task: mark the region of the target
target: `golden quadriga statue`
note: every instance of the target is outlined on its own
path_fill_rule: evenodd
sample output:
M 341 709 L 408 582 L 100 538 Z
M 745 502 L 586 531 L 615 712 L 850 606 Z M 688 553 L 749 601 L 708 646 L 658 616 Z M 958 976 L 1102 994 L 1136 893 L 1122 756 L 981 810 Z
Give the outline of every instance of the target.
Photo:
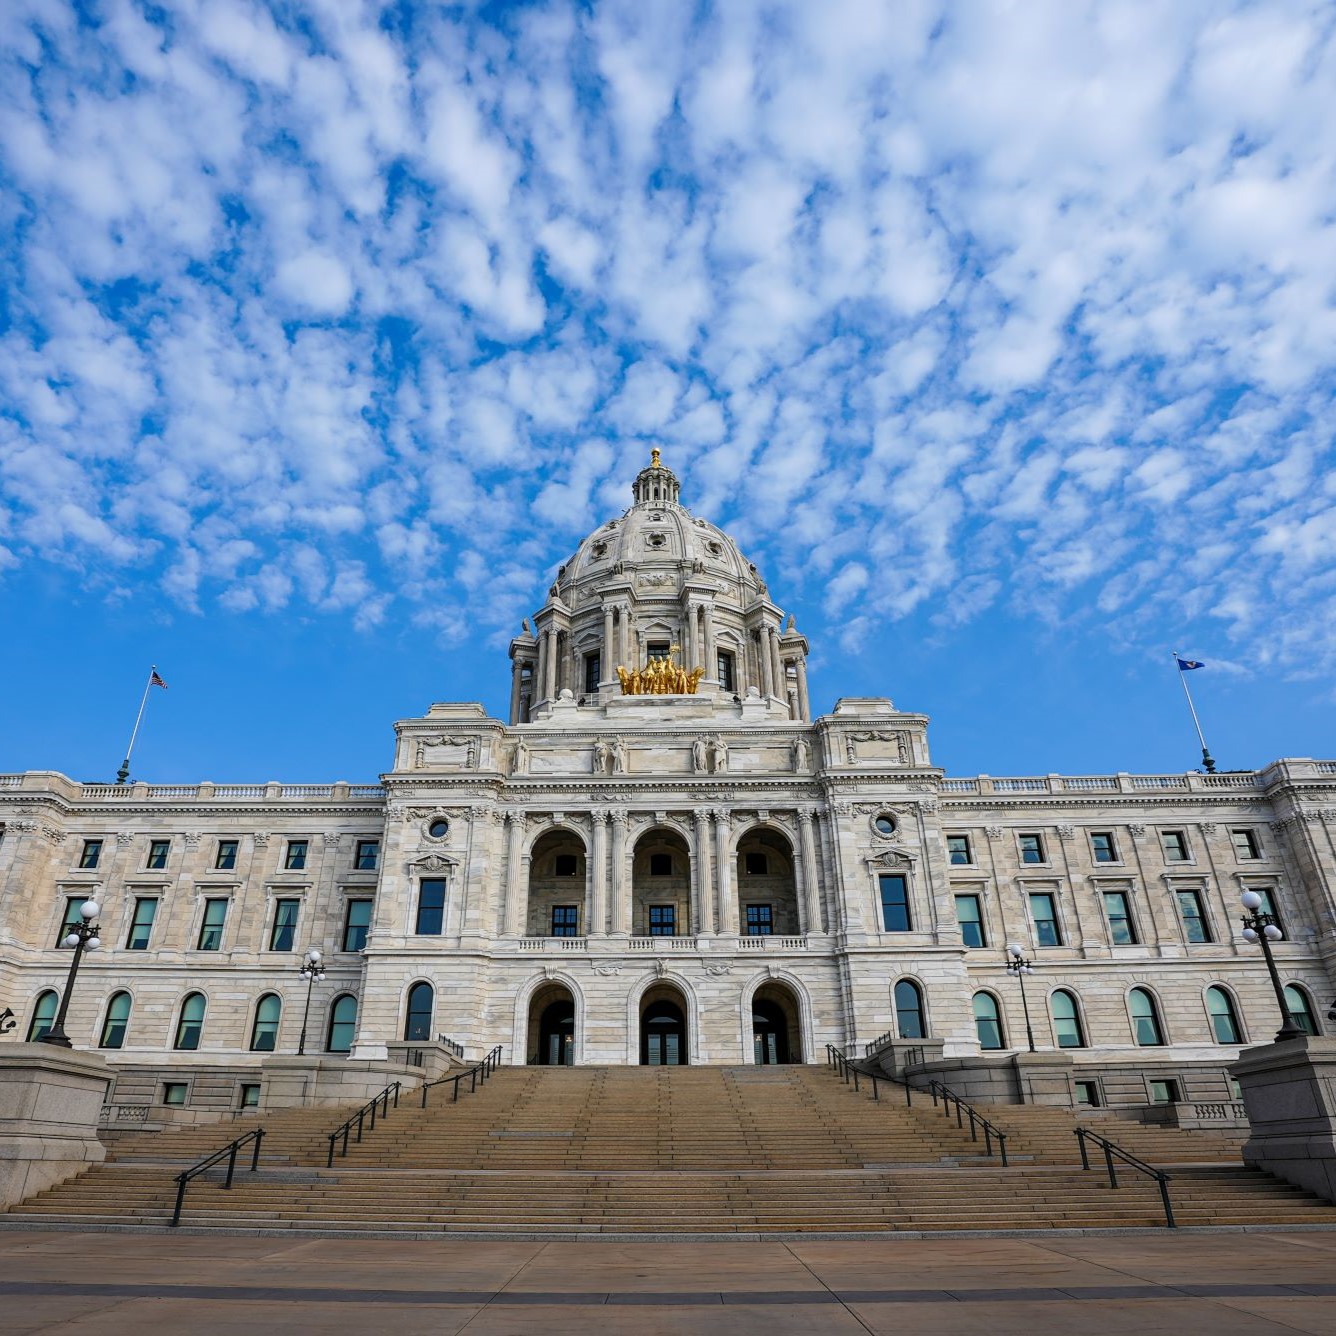
M 705 671 L 701 666 L 688 671 L 667 659 L 656 658 L 650 660 L 644 667 L 631 669 L 618 665 L 617 670 L 623 694 L 635 695 L 696 694 L 698 685 Z

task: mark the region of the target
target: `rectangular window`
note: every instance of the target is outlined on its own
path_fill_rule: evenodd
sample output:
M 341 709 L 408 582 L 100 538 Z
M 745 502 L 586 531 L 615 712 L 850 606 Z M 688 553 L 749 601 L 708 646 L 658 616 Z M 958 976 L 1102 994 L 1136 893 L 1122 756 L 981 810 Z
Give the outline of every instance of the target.
M 1130 908 L 1127 893 L 1120 891 L 1106 891 L 1103 897 L 1110 930 L 1111 943 L 1118 945 L 1131 945 L 1137 942 L 1135 928 L 1130 913 Z
M 349 952 L 363 950 L 368 937 L 372 914 L 372 901 L 368 899 L 351 899 L 346 903 L 342 942 L 342 949 Z
M 138 897 L 135 901 L 132 921 L 126 943 L 126 950 L 148 950 L 149 943 L 158 905 L 158 898 Z
M 1209 925 L 1205 916 L 1200 893 L 1194 890 L 1183 890 L 1176 893 L 1186 938 L 1189 943 L 1206 943 L 1211 941 Z
M 766 853 L 753 851 L 745 853 L 744 862 L 744 868 L 747 875 L 763 876 L 768 874 L 768 863 Z
M 356 845 L 354 868 L 360 871 L 377 870 L 380 845 L 380 840 L 359 840 Z
M 207 898 L 204 904 L 204 911 L 197 946 L 199 950 L 210 951 L 217 951 L 221 949 L 228 904 L 227 898 Z
M 574 877 L 578 875 L 578 856 L 574 854 L 556 854 L 554 861 L 554 875 L 560 877 Z
M 675 905 L 649 905 L 649 936 L 676 936 L 676 930 Z
M 1030 893 L 1029 899 L 1035 934 L 1036 944 L 1041 947 L 1054 947 L 1062 945 L 1054 895 L 1050 893 Z
M 1188 861 L 1189 856 L 1185 834 L 1180 830 L 1168 830 L 1160 832 L 1160 837 L 1164 860 L 1173 862 Z
M 651 853 L 650 858 L 650 866 L 649 871 L 651 876 L 660 877 L 672 876 L 672 855 L 664 853 Z
M 601 677 L 601 656 L 597 653 L 585 655 L 584 666 L 584 690 L 587 695 L 598 694 Z
M 1241 860 L 1253 860 L 1260 857 L 1260 850 L 1255 831 L 1247 828 L 1230 830 L 1231 838 L 1237 858 Z
M 84 921 L 79 911 L 85 897 L 80 896 L 67 899 L 66 910 L 59 929 L 55 946 L 60 947 L 64 945 L 65 939 L 70 934 Z
M 163 1086 L 163 1092 L 162 1101 L 164 1105 L 175 1106 L 183 1106 L 187 1103 L 188 1083 L 184 1082 L 166 1082 Z
M 285 870 L 304 870 L 306 866 L 309 842 L 304 840 L 289 840 L 286 847 L 284 866 Z
M 579 916 L 578 905 L 554 905 L 552 909 L 551 922 L 551 936 L 557 937 L 576 938 L 579 934 Z
M 773 907 L 769 904 L 750 904 L 745 906 L 746 920 L 746 934 L 750 936 L 768 936 L 773 934 Z
M 965 835 L 947 835 L 947 844 L 949 862 L 953 865 L 972 865 L 973 860 L 969 837 Z
M 721 690 L 731 693 L 736 691 L 733 654 L 719 650 L 717 657 L 718 677 Z
M 1098 1082 L 1078 1079 L 1075 1083 L 1076 1104 L 1091 1107 L 1099 1107 L 1100 1103 Z
M 446 880 L 441 878 L 425 878 L 420 882 L 415 931 L 417 935 L 440 935 L 443 931 L 444 910 L 446 890 Z
M 243 1083 L 240 1088 L 239 1106 L 243 1109 L 255 1108 L 259 1107 L 261 1086 L 259 1083 Z
M 1038 833 L 1026 833 L 1018 836 L 1022 864 L 1041 864 L 1046 862 L 1042 838 Z
M 1150 1080 L 1149 1085 L 1150 1099 L 1153 1104 L 1178 1103 L 1181 1097 L 1177 1080 L 1167 1079 L 1169 1080 Z
M 270 951 L 290 951 L 294 949 L 300 904 L 300 900 L 295 898 L 276 899 L 269 947 Z
M 155 840 L 150 841 L 146 867 L 150 869 L 166 869 L 170 846 L 170 840 Z
M 648 642 L 647 647 L 647 657 L 649 661 L 660 660 L 670 660 L 670 642 Z
M 903 874 L 881 874 L 879 878 L 879 884 L 883 930 L 890 932 L 906 932 L 912 929 L 908 902 L 907 879 Z
M 1091 832 L 1090 837 L 1093 858 L 1096 863 L 1113 863 L 1118 861 L 1117 853 L 1112 832 Z
M 1268 888 L 1250 887 L 1261 899 L 1261 903 L 1259 907 L 1259 912 L 1270 915 L 1278 926 L 1284 927 L 1277 910 L 1272 890 Z
M 80 869 L 94 869 L 98 867 L 103 845 L 102 839 L 85 839 L 78 865 Z
M 238 848 L 238 840 L 219 840 L 214 868 L 222 870 L 231 870 L 235 868 Z
M 986 946 L 986 939 L 982 922 L 980 896 L 973 894 L 964 894 L 955 896 L 957 920 L 959 924 L 964 945 L 971 948 L 981 948 Z

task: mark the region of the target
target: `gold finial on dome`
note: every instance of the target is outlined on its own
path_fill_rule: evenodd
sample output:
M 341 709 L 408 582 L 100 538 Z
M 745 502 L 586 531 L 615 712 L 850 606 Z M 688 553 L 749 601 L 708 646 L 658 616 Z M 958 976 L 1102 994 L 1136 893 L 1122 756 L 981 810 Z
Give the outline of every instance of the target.
M 657 468 L 661 467 L 660 459 L 661 451 L 658 447 L 651 448 L 651 468 Z

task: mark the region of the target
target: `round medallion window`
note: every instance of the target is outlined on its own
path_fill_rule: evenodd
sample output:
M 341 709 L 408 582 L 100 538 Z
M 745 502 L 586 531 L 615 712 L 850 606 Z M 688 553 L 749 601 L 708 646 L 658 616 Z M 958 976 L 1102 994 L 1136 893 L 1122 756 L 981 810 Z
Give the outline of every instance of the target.
M 895 833 L 897 824 L 894 816 L 886 811 L 876 815 L 873 820 L 873 826 L 878 834 L 888 837 Z
M 449 831 L 449 822 L 444 818 L 435 818 L 428 825 L 427 832 L 430 837 L 437 839 L 444 839 L 447 835 Z

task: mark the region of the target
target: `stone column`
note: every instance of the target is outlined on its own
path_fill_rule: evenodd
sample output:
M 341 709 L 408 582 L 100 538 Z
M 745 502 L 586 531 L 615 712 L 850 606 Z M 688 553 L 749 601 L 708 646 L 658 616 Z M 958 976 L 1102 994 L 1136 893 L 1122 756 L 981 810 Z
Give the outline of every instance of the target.
M 816 812 L 814 808 L 804 807 L 798 810 L 800 845 L 800 860 L 803 878 L 803 905 L 805 912 L 805 933 L 819 933 L 823 931 L 820 890 L 813 827 Z
M 766 645 L 768 649 L 771 661 L 772 678 L 774 686 L 773 694 L 780 699 L 787 701 L 787 679 L 784 674 L 782 661 L 779 650 L 778 635 L 778 627 L 769 625 L 766 629 Z
M 613 933 L 625 936 L 631 935 L 631 898 L 632 890 L 627 873 L 627 831 L 628 815 L 625 810 L 613 810 L 610 814 L 612 825 L 612 914 Z
M 731 815 L 728 809 L 719 808 L 712 811 L 716 826 L 716 849 L 715 853 L 718 906 L 717 920 L 720 932 L 734 935 L 738 933 L 738 907 L 734 893 L 730 851 Z
M 592 854 L 592 878 L 591 901 L 586 928 L 587 935 L 605 935 L 607 931 L 607 832 L 608 812 L 599 808 L 591 813 L 593 825 Z
M 712 680 L 718 680 L 718 662 L 713 620 L 713 607 L 708 603 L 703 606 L 703 625 L 706 678 Z
M 810 703 L 805 662 L 805 658 L 800 655 L 795 660 L 797 679 L 800 717 L 803 722 L 811 722 Z
M 600 670 L 600 680 L 605 683 L 616 680 L 615 668 L 618 662 L 614 642 L 614 616 L 612 606 L 606 605 L 603 610 L 603 660 Z
M 526 888 L 522 883 L 522 844 L 525 827 L 525 813 L 508 810 L 505 814 L 508 830 L 504 920 L 503 933 L 509 936 L 518 936 L 524 934 L 523 911 L 527 902 Z
M 715 921 L 713 912 L 709 828 L 709 813 L 707 809 L 696 809 L 694 813 L 695 847 L 693 851 L 693 933 L 698 936 L 702 934 L 712 935 L 715 931 Z
M 763 697 L 768 698 L 776 694 L 772 668 L 772 657 L 769 650 L 768 629 L 763 626 L 758 631 L 755 643 L 757 660 L 760 677 L 760 686 Z
M 519 722 L 521 691 L 521 680 L 522 660 L 517 656 L 512 662 L 512 678 L 510 704 L 510 721 L 512 725 Z
M 533 682 L 533 698 L 530 705 L 535 705 L 545 698 L 549 652 L 549 632 L 546 628 L 539 632 L 538 641 L 537 666 Z
M 682 666 L 684 671 L 689 673 L 694 666 L 696 653 L 694 630 L 694 620 L 695 612 L 694 605 L 689 604 L 686 610 L 681 641 Z

